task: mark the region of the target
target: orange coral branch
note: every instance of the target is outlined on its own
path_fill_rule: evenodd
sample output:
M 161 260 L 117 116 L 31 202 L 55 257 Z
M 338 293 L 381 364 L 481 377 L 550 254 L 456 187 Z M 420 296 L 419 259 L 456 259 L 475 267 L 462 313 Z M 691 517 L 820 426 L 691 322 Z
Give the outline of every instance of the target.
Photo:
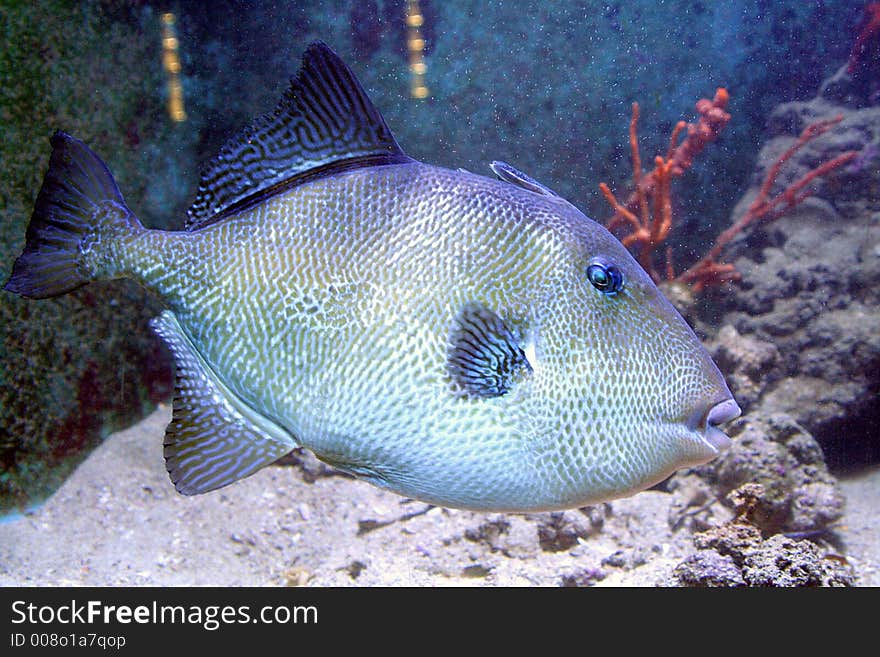
M 649 215 L 645 192 L 642 186 L 642 173 L 640 153 L 638 145 L 637 130 L 637 124 L 640 114 L 639 104 L 635 101 L 632 105 L 632 115 L 629 130 L 629 138 L 633 163 L 633 181 L 638 207 L 640 212 L 641 224 L 643 227 L 647 227 L 649 220 Z
M 643 174 L 638 144 L 637 125 L 640 114 L 638 102 L 632 104 L 632 116 L 629 127 L 629 137 L 633 167 L 633 191 L 625 203 L 620 203 L 605 183 L 600 183 L 600 189 L 614 213 L 607 223 L 608 230 L 625 229 L 631 231 L 621 238 L 622 243 L 636 252 L 640 263 L 656 280 L 660 279 L 653 265 L 653 252 L 667 240 L 672 227 L 672 215 L 670 191 L 672 178 L 682 175 L 692 164 L 694 157 L 700 153 L 710 141 L 714 140 L 731 117 L 725 110 L 729 100 L 729 93 L 724 89 L 719 87 L 713 100 L 702 99 L 695 105 L 700 118 L 695 125 L 680 120 L 672 131 L 666 157 L 655 157 L 655 167 L 651 172 Z M 686 130 L 687 135 L 682 142 L 678 141 L 681 133 Z M 671 271 L 671 262 L 667 260 L 666 270 L 667 274 Z
M 807 143 L 822 135 L 843 119 L 842 114 L 831 119 L 814 123 L 807 126 L 796 141 L 777 159 L 769 170 L 756 197 L 742 217 L 718 236 L 714 245 L 705 256 L 676 279 L 691 284 L 697 292 L 709 285 L 718 284 L 727 280 L 735 280 L 740 278 L 733 265 L 716 262 L 725 247 L 735 236 L 750 226 L 760 222 L 769 223 L 782 216 L 809 197 L 813 192 L 807 188 L 810 183 L 849 162 L 858 155 L 856 151 L 847 151 L 829 160 L 809 171 L 797 181 L 791 184 L 773 198 L 767 200 L 784 164 Z
M 701 99 L 696 105 L 699 118 L 696 124 L 679 121 L 673 130 L 665 161 L 671 161 L 670 173 L 674 177 L 680 177 L 692 164 L 694 159 L 705 147 L 709 142 L 714 141 L 730 119 L 730 114 L 725 111 L 730 97 L 726 89 L 718 88 L 712 101 Z M 644 199 L 652 195 L 656 184 L 656 170 L 643 176 L 637 140 L 636 125 L 640 115 L 638 103 L 633 103 L 629 134 L 630 147 L 632 152 L 634 189 L 623 206 L 634 212 L 642 213 L 642 224 L 647 224 L 642 209 L 646 207 Z M 619 222 L 616 211 L 608 224 L 609 230 L 616 226 Z M 681 143 L 677 143 L 680 133 L 686 129 L 687 135 Z
M 654 220 L 651 226 L 650 242 L 652 246 L 662 244 L 667 238 L 672 225 L 670 192 L 671 184 L 672 161 L 657 156 L 655 160 L 655 168 L 654 173 L 656 180 L 656 187 L 654 195 Z
M 673 130 L 665 157 L 655 156 L 653 171 L 643 174 L 638 144 L 637 123 L 640 115 L 638 103 L 633 103 L 629 132 L 629 140 L 632 153 L 634 189 L 624 204 L 619 201 L 605 182 L 598 186 L 614 212 L 607 224 L 609 230 L 621 229 L 630 231 L 621 238 L 622 243 L 636 253 L 639 262 L 655 281 L 662 280 L 654 264 L 655 251 L 667 240 L 672 228 L 671 181 L 692 166 L 693 160 L 709 142 L 714 141 L 731 117 L 726 110 L 730 94 L 723 88 L 719 88 L 712 101 L 703 98 L 695 105 L 700 117 L 696 124 L 679 121 Z M 742 217 L 719 235 L 713 246 L 702 259 L 678 276 L 674 273 L 670 246 L 666 248 L 665 279 L 690 284 L 696 293 L 709 286 L 740 279 L 740 275 L 733 265 L 718 261 L 724 248 L 738 234 L 753 224 L 775 220 L 799 204 L 813 193 L 808 187 L 815 179 L 823 177 L 853 159 L 857 152 L 847 151 L 816 167 L 773 197 L 769 197 L 782 168 L 805 144 L 822 135 L 842 120 L 842 115 L 831 119 L 814 123 L 807 126 L 796 141 L 777 159 L 768 171 L 756 197 Z M 685 129 L 688 135 L 679 143 L 678 139 Z
M 729 94 L 725 88 L 718 88 L 713 100 L 703 99 L 697 102 L 696 109 L 700 117 L 696 124 L 687 124 L 687 137 L 674 151 L 671 157 L 674 175 L 679 176 L 691 167 L 694 159 L 705 147 L 709 143 L 715 140 L 722 129 L 726 126 L 730 119 L 730 115 L 726 110 L 729 100 Z
M 621 205 L 605 182 L 599 184 L 600 191 L 615 211 L 615 214 L 609 222 L 607 226 L 609 230 L 613 230 L 617 224 L 621 223 L 621 219 L 629 222 L 633 230 L 637 232 L 641 227 L 641 223 L 638 218 L 629 210 L 625 206 Z

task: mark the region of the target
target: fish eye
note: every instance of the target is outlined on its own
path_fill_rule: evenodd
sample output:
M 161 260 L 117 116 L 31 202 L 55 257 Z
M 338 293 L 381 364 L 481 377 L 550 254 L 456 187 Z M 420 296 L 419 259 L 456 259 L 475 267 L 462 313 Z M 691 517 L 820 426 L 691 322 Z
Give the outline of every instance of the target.
M 587 276 L 591 284 L 600 292 L 606 295 L 614 295 L 622 289 L 623 285 L 623 274 L 617 266 L 599 261 L 594 261 L 587 267 Z

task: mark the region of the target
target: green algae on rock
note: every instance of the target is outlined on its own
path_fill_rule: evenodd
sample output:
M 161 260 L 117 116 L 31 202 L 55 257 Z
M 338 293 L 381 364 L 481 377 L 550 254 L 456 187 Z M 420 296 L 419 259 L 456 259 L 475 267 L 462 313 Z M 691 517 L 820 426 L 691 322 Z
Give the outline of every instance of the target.
M 88 136 L 94 144 L 115 144 L 112 161 L 133 202 L 150 222 L 174 208 L 182 210 L 189 187 L 170 157 L 183 157 L 191 148 L 193 134 L 174 129 L 167 120 L 161 97 L 161 67 L 144 66 L 144 61 L 160 61 L 159 21 L 149 7 L 118 9 L 110 17 L 105 6 L 51 0 L 39 3 L 5 3 L 2 10 L 6 45 L 0 52 L 0 118 L 3 134 L 0 147 L 5 179 L 0 196 L 0 276 L 8 276 L 15 255 L 21 248 L 24 230 L 47 158 L 46 143 L 53 126 L 63 126 Z M 0 442 L 0 513 L 32 506 L 51 494 L 78 462 L 111 430 L 134 421 L 170 393 L 170 360 L 145 325 L 157 309 L 156 303 L 133 285 L 111 282 L 79 292 L 75 296 L 29 306 L 11 294 L 0 294 L 0 422 L 3 438 Z

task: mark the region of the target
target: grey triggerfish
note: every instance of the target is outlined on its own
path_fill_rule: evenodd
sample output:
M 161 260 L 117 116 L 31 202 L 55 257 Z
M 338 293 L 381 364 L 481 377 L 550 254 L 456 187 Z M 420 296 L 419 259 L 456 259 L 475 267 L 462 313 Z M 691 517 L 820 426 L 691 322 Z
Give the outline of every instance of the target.
M 627 495 L 658 483 L 679 468 L 705 463 L 729 443 L 717 426 L 741 412 L 720 373 L 694 333 L 617 239 L 547 187 L 502 161 L 490 165 L 498 179 L 424 164 L 406 155 L 348 67 L 320 41 L 306 49 L 301 69 L 276 107 L 227 142 L 206 167 L 183 231 L 147 230 L 127 206 L 106 165 L 82 142 L 59 131 L 51 138 L 52 156 L 26 233 L 26 244 L 4 289 L 32 298 L 53 297 L 98 279 L 132 278 L 159 296 L 167 307 L 151 324 L 176 358 L 176 379 L 172 418 L 163 441 L 167 468 L 178 492 L 189 495 L 214 490 L 256 472 L 300 445 L 338 469 L 403 495 L 442 506 L 501 511 L 552 510 L 587 505 Z

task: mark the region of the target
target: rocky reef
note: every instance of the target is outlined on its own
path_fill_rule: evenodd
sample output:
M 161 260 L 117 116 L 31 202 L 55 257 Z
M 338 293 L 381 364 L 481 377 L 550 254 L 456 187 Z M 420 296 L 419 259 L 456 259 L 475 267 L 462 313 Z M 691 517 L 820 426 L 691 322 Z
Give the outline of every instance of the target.
M 842 117 L 835 130 L 807 144 L 788 161 L 777 183 L 781 189 L 843 151 L 857 151 L 855 158 L 826 178 L 814 181 L 814 194 L 791 212 L 738 237 L 729 247 L 728 255 L 742 279 L 713 292 L 693 318 L 703 334 L 713 338 L 707 344 L 745 413 L 731 425 L 732 448 L 710 464 L 673 476 L 667 487 L 696 499 L 724 500 L 728 507 L 741 503 L 740 485 L 755 483 L 761 487 L 748 504 L 748 522 L 721 527 L 685 513 L 693 528 L 707 530 L 696 539 L 700 550 L 678 572 L 681 583 L 707 585 L 811 585 L 843 583 L 823 570 L 804 565 L 818 563 L 817 544 L 828 548 L 835 524 L 845 518 L 845 502 L 831 469 L 841 474 L 880 463 L 880 409 L 877 395 L 880 385 L 880 229 L 880 112 L 875 91 L 843 67 L 822 84 L 819 94 L 811 100 L 781 104 L 768 116 L 768 139 L 758 156 L 753 185 L 733 211 L 732 221 L 750 205 L 769 170 L 807 124 Z M 781 560 L 800 571 L 767 575 L 763 565 Z M 818 543 L 806 547 L 791 536 L 813 536 Z
M 788 164 L 787 180 L 793 180 L 826 159 L 845 150 L 856 150 L 857 157 L 829 178 L 817 183 L 816 193 L 794 211 L 744 237 L 730 248 L 743 280 L 725 292 L 723 324 L 730 325 L 719 334 L 716 351 L 720 361 L 732 365 L 732 384 L 749 411 L 785 412 L 817 438 L 837 465 L 875 463 L 880 459 L 878 392 L 880 388 L 880 223 L 880 105 L 863 93 L 858 81 L 841 69 L 812 100 L 784 103 L 773 111 L 768 120 L 769 139 L 759 155 L 755 178 L 759 181 L 780 150 L 808 123 L 840 116 L 844 118 L 835 130 L 807 145 Z M 748 204 L 753 188 L 734 209 L 734 216 Z M 735 347 L 734 331 L 741 336 Z M 742 352 L 734 359 L 732 349 Z
M 761 505 L 765 491 L 759 483 L 742 485 L 727 496 L 737 513 L 737 517 L 727 523 L 694 535 L 694 542 L 698 550 L 675 568 L 674 575 L 682 585 L 705 587 L 760 586 L 784 587 L 805 586 L 852 586 L 856 581 L 853 569 L 843 556 L 822 551 L 816 544 L 806 540 L 797 540 L 783 534 L 775 534 L 765 539 L 753 516 Z
M 834 476 L 828 473 L 818 442 L 790 417 L 782 414 L 764 416 L 753 412 L 733 422 L 728 430 L 733 445 L 709 465 L 675 475 L 668 485 L 670 490 L 683 492 L 688 499 L 720 499 L 747 482 L 762 484 L 762 493 L 751 516 L 754 524 L 767 533 L 822 531 L 843 517 L 845 502 Z M 700 484 L 708 486 L 709 490 L 702 489 Z

